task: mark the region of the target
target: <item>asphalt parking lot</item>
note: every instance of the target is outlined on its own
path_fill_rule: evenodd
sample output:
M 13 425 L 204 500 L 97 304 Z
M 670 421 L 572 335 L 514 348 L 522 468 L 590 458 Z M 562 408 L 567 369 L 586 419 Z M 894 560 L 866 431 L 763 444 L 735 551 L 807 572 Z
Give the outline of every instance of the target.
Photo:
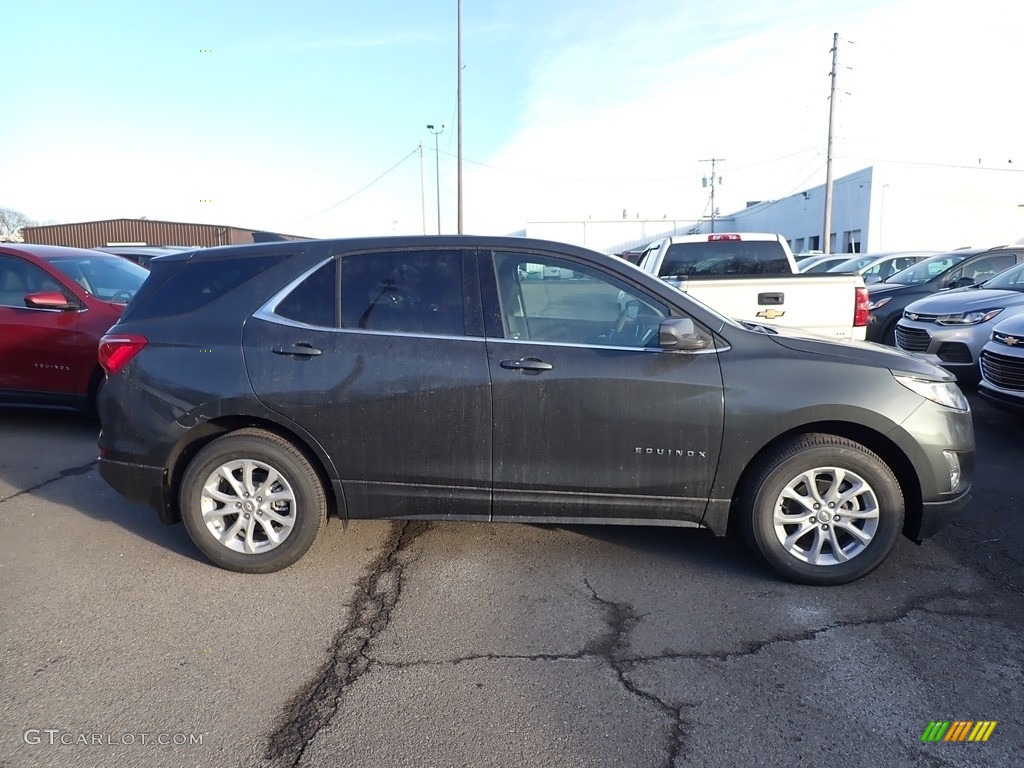
M 307 557 L 277 575 L 249 576 L 217 570 L 200 557 L 181 527 L 163 527 L 149 510 L 126 503 L 95 473 L 95 424 L 68 413 L 21 410 L 0 411 L 0 634 L 4 651 L 0 682 L 0 766 L 703 766 L 835 764 L 845 766 L 1007 766 L 1024 764 L 1024 538 L 1020 526 L 1024 493 L 1024 419 L 1002 413 L 971 395 L 979 444 L 974 503 L 966 514 L 920 548 L 903 539 L 883 567 L 859 583 L 835 588 L 802 587 L 780 581 L 738 545 L 696 531 L 453 523 L 331 522 Z M 988 742 L 922 743 L 922 732 L 934 721 L 997 721 Z

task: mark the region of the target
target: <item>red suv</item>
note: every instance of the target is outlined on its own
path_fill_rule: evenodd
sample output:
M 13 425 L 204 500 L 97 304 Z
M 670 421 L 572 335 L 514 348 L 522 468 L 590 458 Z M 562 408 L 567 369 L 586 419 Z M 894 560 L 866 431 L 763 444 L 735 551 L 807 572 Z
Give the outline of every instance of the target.
M 148 275 L 147 270 L 121 257 L 90 250 L 56 246 L 0 243 L 0 404 L 32 405 L 71 408 L 87 413 L 94 413 L 94 400 L 104 374 L 98 363 L 98 341 L 117 318 Z

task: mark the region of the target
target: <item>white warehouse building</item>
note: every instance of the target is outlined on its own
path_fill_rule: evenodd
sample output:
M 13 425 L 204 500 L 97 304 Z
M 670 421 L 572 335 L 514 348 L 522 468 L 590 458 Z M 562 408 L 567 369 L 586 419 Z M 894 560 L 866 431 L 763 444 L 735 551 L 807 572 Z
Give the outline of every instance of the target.
M 1005 169 L 891 164 L 877 164 L 834 180 L 829 251 L 856 253 L 923 249 L 948 250 L 968 246 L 992 246 L 1016 242 L 1024 236 L 1024 173 L 1009 166 Z M 751 203 L 741 211 L 716 217 L 713 230 L 720 232 L 770 232 L 784 235 L 795 252 L 823 249 L 824 184 L 779 200 Z M 711 231 L 711 220 L 627 220 L 528 222 L 525 235 L 573 243 L 608 253 L 621 252 L 668 235 Z

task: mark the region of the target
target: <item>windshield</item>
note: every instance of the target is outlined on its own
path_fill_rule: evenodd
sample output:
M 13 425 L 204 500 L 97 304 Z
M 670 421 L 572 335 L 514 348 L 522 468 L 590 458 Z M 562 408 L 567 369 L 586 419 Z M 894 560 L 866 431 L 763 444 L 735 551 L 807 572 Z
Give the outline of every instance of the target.
M 833 258 L 834 259 L 826 259 L 813 263 L 808 267 L 800 270 L 802 272 L 808 274 L 822 274 L 833 270 L 839 262 L 838 260 Z
M 865 256 L 860 256 L 848 259 L 837 264 L 831 265 L 828 271 L 835 272 L 857 272 L 874 262 L 876 257 L 869 255 Z
M 892 275 L 882 282 L 906 285 L 919 285 L 927 283 L 946 272 L 969 257 L 973 253 L 959 253 L 941 254 L 925 260 Z
M 1024 263 L 1023 263 L 1000 273 L 981 284 L 985 289 L 997 289 L 1012 290 L 1020 292 L 1024 292 Z
M 127 303 L 133 297 L 148 275 L 148 270 L 118 256 L 97 256 L 92 257 L 52 259 L 51 264 L 96 298 L 114 303 Z

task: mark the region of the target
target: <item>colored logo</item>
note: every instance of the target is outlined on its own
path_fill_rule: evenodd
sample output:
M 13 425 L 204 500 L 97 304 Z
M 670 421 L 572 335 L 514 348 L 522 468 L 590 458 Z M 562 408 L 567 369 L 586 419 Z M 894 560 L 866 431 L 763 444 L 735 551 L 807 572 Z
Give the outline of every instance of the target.
M 981 742 L 988 741 L 997 725 L 997 721 L 931 721 L 922 734 L 921 741 L 926 743 L 943 741 L 948 742 Z
M 773 309 L 766 309 L 756 313 L 756 317 L 761 317 L 770 320 L 775 319 L 784 315 L 786 311 L 781 311 Z

